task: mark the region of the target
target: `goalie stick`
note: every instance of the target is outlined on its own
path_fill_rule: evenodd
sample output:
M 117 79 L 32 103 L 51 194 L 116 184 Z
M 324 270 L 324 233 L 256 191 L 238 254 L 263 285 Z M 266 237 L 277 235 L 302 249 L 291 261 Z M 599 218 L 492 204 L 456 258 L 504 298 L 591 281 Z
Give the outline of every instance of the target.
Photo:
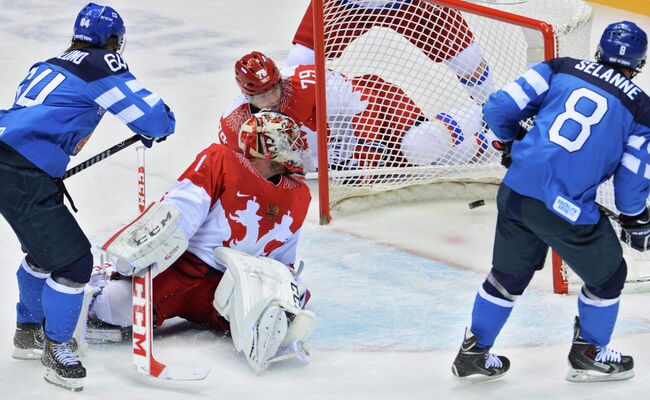
M 150 266 L 139 275 L 133 275 L 132 280 L 133 320 L 132 341 L 133 363 L 138 373 L 162 379 L 175 380 L 202 380 L 210 373 L 210 368 L 197 368 L 168 365 L 156 360 L 153 353 L 153 299 L 152 274 Z M 142 214 L 145 209 L 146 204 L 145 189 L 145 178 L 144 147 L 138 147 L 138 198 L 139 210 Z

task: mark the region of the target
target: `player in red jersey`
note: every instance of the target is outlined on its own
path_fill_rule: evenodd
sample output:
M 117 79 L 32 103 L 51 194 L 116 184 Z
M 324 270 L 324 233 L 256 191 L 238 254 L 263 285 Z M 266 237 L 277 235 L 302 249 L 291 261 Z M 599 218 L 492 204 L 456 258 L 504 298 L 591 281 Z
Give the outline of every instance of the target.
M 494 89 L 494 83 L 488 64 L 482 56 L 481 50 L 466 22 L 460 12 L 454 9 L 417 0 L 324 0 L 324 18 L 327 28 L 324 33 L 326 59 L 335 59 L 341 56 L 349 44 L 374 28 L 389 28 L 400 34 L 432 61 L 436 63 L 443 63 L 457 75 L 458 80 L 477 104 L 483 104 Z M 293 47 L 287 59 L 287 65 L 314 64 L 313 5 L 311 1 L 293 38 Z
M 309 148 L 316 149 L 315 133 L 316 129 L 315 82 L 315 71 L 312 65 L 291 67 L 281 72 L 273 60 L 258 52 L 254 51 L 245 55 L 235 63 L 235 75 L 237 83 L 242 92 L 222 116 L 220 120 L 219 133 L 220 142 L 227 145 L 235 151 L 240 151 L 237 138 L 243 123 L 256 113 L 263 109 L 271 109 L 282 113 L 293 119 L 307 136 Z M 306 166 L 309 171 L 311 166 Z
M 310 295 L 292 274 L 298 240 L 311 198 L 309 190 L 301 176 L 292 172 L 301 172 L 306 143 L 296 124 L 289 117 L 273 112 L 264 112 L 253 115 L 243 123 L 238 136 L 239 153 L 221 144 L 213 144 L 199 154 L 159 203 L 155 203 L 135 221 L 113 237 L 106 249 L 120 273 L 127 275 L 155 263 L 153 285 L 154 325 L 158 327 L 169 318 L 180 317 L 195 323 L 210 325 L 226 332 L 231 331 L 237 350 L 243 351 L 254 370 L 263 370 L 283 348 L 302 343 L 311 332 L 292 332 L 286 312 L 310 321 L 316 317 L 302 308 Z M 102 287 L 90 305 L 87 338 L 98 340 L 120 339 L 120 328 L 131 324 L 130 283 L 127 279 L 106 280 L 99 277 L 96 286 Z M 273 299 L 280 299 L 281 307 L 257 309 L 258 315 L 249 309 L 251 304 L 268 301 L 264 296 L 274 292 Z M 260 330 L 255 341 L 241 339 L 253 333 L 252 328 L 235 321 L 257 321 Z M 163 229 L 159 232 L 149 227 L 157 215 L 167 215 Z M 276 325 L 271 331 L 283 333 L 265 337 L 263 331 L 269 324 Z M 146 236 L 149 228 L 153 233 L 143 245 L 138 244 L 138 238 Z M 241 298 L 251 298 L 247 308 L 241 305 Z M 282 343 L 290 335 L 295 343 Z M 227 260 L 246 260 L 238 264 Z M 240 281 L 255 278 L 253 283 Z M 257 352 L 258 358 L 251 358 Z
M 329 134 L 328 157 L 330 167 L 337 169 L 422 165 L 440 162 L 461 164 L 481 156 L 488 147 L 486 137 L 481 131 L 480 108 L 469 109 L 460 118 L 443 113 L 429 120 L 415 103 L 397 86 L 376 75 L 371 74 L 349 78 L 333 71 L 328 71 L 326 77 L 327 109 Z M 310 149 L 316 149 L 315 69 L 313 65 L 293 66 L 280 70 L 272 59 L 259 52 L 253 52 L 242 57 L 235 65 L 236 80 L 242 93 L 221 117 L 219 135 L 221 142 L 238 151 L 237 135 L 243 122 L 260 109 L 267 108 L 279 111 L 293 118 L 307 137 Z M 312 163 L 316 165 L 316 152 L 312 150 Z M 469 139 L 463 140 L 463 135 L 468 135 Z

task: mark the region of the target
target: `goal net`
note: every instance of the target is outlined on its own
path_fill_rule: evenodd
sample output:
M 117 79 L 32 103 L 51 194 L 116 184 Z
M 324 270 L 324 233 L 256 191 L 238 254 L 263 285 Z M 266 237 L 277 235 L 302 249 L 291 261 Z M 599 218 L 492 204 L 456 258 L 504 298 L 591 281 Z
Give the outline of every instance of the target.
M 647 252 L 640 252 L 634 249 L 625 243 L 622 243 L 623 255 L 627 263 L 628 269 L 624 292 L 646 292 L 650 291 L 650 254 Z M 553 253 L 553 280 L 554 292 L 559 294 L 578 293 L 583 283 L 582 281 L 557 254 Z M 612 181 L 609 180 L 598 188 L 597 199 L 598 203 L 618 216 L 619 212 L 614 203 L 614 190 Z M 611 222 L 618 236 L 620 237 L 621 229 L 620 224 L 615 221 Z
M 378 196 L 389 201 L 401 201 L 403 192 L 418 198 L 443 194 L 454 197 L 458 188 L 474 182 L 498 184 L 505 172 L 499 164 L 500 155 L 491 145 L 494 136 L 482 121 L 481 107 L 492 92 L 517 78 L 535 63 L 557 56 L 587 57 L 593 10 L 582 0 L 490 0 L 467 2 L 456 0 L 403 0 L 397 1 L 315 0 L 316 65 L 322 70 L 318 84 L 322 100 L 318 107 L 319 123 L 328 125 L 319 127 L 319 191 L 322 222 L 330 221 L 331 213 L 371 202 Z
M 318 118 L 319 124 L 319 188 L 321 220 L 328 223 L 331 213 L 361 208 L 379 203 L 428 198 L 479 198 L 494 192 L 505 171 L 499 164 L 500 156 L 490 145 L 493 135 L 482 121 L 481 106 L 491 93 L 517 78 L 535 63 L 558 56 L 588 58 L 593 9 L 582 0 L 489 0 L 466 2 L 455 0 L 404 0 L 398 1 L 314 0 L 317 74 L 319 89 Z M 629 268 L 628 280 L 640 284 L 627 286 L 641 291 L 650 279 L 647 256 L 623 245 Z M 555 254 L 553 258 L 554 290 L 558 293 L 566 293 L 581 286 L 581 282 Z M 605 184 L 599 191 L 598 201 L 615 212 L 612 184 Z

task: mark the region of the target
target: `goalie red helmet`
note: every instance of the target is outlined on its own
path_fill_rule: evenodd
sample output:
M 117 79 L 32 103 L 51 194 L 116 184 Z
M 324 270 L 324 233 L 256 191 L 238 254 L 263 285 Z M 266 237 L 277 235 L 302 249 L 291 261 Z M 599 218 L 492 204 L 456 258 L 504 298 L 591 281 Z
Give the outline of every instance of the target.
M 304 161 L 308 158 L 308 147 L 307 142 L 295 121 L 287 115 L 267 110 L 263 110 L 253 115 L 242 126 L 239 133 L 239 146 L 247 157 L 273 160 L 281 163 L 292 172 L 302 173 Z
M 245 55 L 235 63 L 235 70 L 236 80 L 243 93 L 250 96 L 254 96 L 266 93 L 280 83 L 281 77 L 279 70 L 273 60 L 267 57 L 260 52 L 254 51 Z

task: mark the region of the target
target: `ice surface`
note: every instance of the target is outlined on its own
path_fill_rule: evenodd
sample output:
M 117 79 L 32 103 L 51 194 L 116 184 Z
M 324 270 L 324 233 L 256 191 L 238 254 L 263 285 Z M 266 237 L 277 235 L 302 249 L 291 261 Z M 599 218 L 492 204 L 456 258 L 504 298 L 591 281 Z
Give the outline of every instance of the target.
M 156 356 L 163 362 L 212 367 L 212 373 L 205 381 L 176 383 L 139 377 L 130 365 L 130 344 L 90 346 L 83 358 L 89 373 L 84 392 L 73 394 L 45 383 L 41 363 L 11 360 L 17 290 L 13 274 L 22 256 L 19 245 L 8 225 L 0 218 L 0 259 L 5 274 L 0 289 L 0 399 L 130 399 L 137 398 L 176 399 L 452 399 L 646 399 L 650 390 L 650 355 L 645 347 L 650 341 L 650 318 L 647 311 L 648 295 L 624 295 L 612 347 L 635 356 L 637 376 L 628 382 L 573 385 L 564 381 L 576 297 L 551 295 L 549 270 L 542 271 L 518 303 L 494 350 L 511 358 L 513 368 L 504 379 L 476 386 L 455 382 L 449 368 L 469 319 L 474 293 L 489 268 L 495 204 L 488 199 L 487 205 L 470 211 L 464 203 L 444 201 L 385 207 L 340 218 L 328 227 L 317 226 L 316 206 L 312 208 L 299 253 L 306 263 L 304 277 L 313 293 L 311 307 L 319 316 L 318 328 L 308 346 L 312 351 L 311 364 L 290 363 L 276 366 L 256 377 L 241 356 L 234 353 L 229 339 L 179 320 L 166 323 L 155 335 Z M 216 140 L 218 117 L 238 92 L 232 78 L 232 64 L 241 54 L 256 48 L 282 62 L 287 53 L 293 33 L 306 7 L 307 0 L 233 1 L 193 0 L 109 1 L 125 18 L 128 41 L 124 56 L 133 72 L 145 86 L 161 95 L 177 114 L 178 134 L 147 152 L 147 191 L 150 200 L 157 199 L 203 147 Z M 17 86 L 32 63 L 56 55 L 68 45 L 73 19 L 85 2 L 68 0 L 0 0 L 0 71 L 0 108 L 9 107 Z M 137 215 L 135 151 L 126 150 L 69 180 L 68 188 L 80 210 L 76 217 L 91 238 L 101 238 Z M 108 115 L 72 165 L 132 135 L 117 119 Z M 650 19 L 596 5 L 593 44 L 605 25 L 622 18 L 636 21 L 650 32 Z M 650 91 L 650 70 L 636 78 L 641 87 Z

